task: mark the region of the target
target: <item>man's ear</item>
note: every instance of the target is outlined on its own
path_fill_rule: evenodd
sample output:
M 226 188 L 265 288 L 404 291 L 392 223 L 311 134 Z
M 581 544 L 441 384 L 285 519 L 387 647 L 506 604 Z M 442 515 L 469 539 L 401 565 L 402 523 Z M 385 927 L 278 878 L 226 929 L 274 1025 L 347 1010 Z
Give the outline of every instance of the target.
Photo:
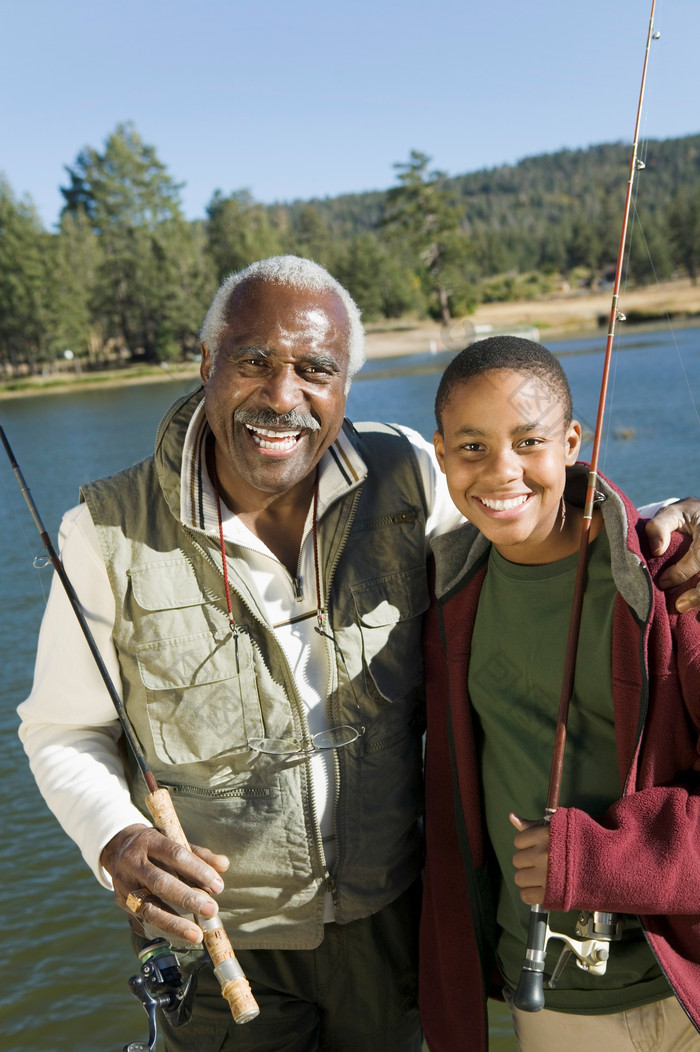
M 433 436 L 433 443 L 437 459 L 442 472 L 445 473 L 444 458 L 444 438 L 440 431 L 436 430 Z
M 200 375 L 202 383 L 206 385 L 210 374 L 212 363 L 212 357 L 211 353 L 205 344 L 201 342 L 201 356 Z

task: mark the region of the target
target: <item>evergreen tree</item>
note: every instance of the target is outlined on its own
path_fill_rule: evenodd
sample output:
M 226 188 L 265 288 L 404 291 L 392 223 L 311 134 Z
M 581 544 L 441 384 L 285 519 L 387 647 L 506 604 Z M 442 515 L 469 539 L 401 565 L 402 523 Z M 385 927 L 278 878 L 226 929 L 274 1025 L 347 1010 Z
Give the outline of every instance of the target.
M 289 250 L 300 256 L 311 259 L 333 272 L 338 254 L 336 242 L 320 209 L 309 203 L 303 206 L 296 218 L 290 232 Z
M 578 268 L 584 268 L 594 272 L 601 264 L 602 247 L 598 235 L 597 225 L 588 221 L 583 213 L 579 212 L 573 215 L 567 246 L 567 252 L 566 267 L 569 272 Z
M 667 227 L 659 224 L 653 215 L 648 217 L 643 225 L 638 221 L 631 224 L 627 255 L 629 280 L 637 284 L 644 284 L 671 278 L 673 271 L 672 253 L 673 247 L 669 240 Z
M 75 212 L 64 212 L 61 218 L 59 232 L 52 237 L 50 262 L 52 274 L 53 297 L 50 305 L 51 327 L 51 346 L 56 354 L 68 349 L 80 359 L 86 358 L 91 365 L 99 361 L 103 343 L 99 318 L 94 318 L 92 306 L 95 287 L 102 262 L 100 241 L 86 213 L 79 209 Z
M 255 202 L 248 191 L 240 190 L 225 199 L 217 189 L 207 207 L 207 249 L 213 263 L 219 283 L 231 272 L 239 270 L 258 260 L 280 254 L 283 250 L 282 234 L 276 227 L 273 214 L 262 205 Z
M 139 353 L 147 360 L 159 360 L 184 351 L 181 334 L 177 337 L 174 306 L 179 296 L 172 282 L 181 274 L 182 258 L 189 258 L 195 267 L 201 267 L 201 256 L 192 251 L 191 231 L 180 210 L 179 189 L 157 157 L 154 148 L 143 143 L 132 124 L 122 124 L 107 138 L 103 153 L 87 148 L 79 154 L 74 167 L 67 169 L 72 185 L 62 189 L 66 202 L 64 213 L 85 215 L 99 236 L 102 257 L 93 292 L 93 308 L 108 335 L 118 338 L 132 354 Z M 187 338 L 190 343 L 195 334 L 189 331 Z
M 213 263 L 207 249 L 207 235 L 204 221 L 196 221 L 186 225 L 181 222 L 166 228 L 172 240 L 165 250 L 168 267 L 167 281 L 170 295 L 167 301 L 163 319 L 162 337 L 159 342 L 161 357 L 192 356 L 199 354 L 199 330 L 212 299 L 217 283 L 217 278 Z
M 430 157 L 413 149 L 408 162 L 395 164 L 399 185 L 390 189 L 386 197 L 386 207 L 382 223 L 389 236 L 404 244 L 414 257 L 416 270 L 436 302 L 436 312 L 446 325 L 451 321 L 450 298 L 456 290 L 464 297 L 465 266 L 470 256 L 470 245 L 461 228 L 461 210 L 443 172 L 428 170 Z
M 408 313 L 425 313 L 425 301 L 419 283 L 408 267 L 403 265 L 373 233 L 366 232 L 358 235 L 350 241 L 345 252 L 339 255 L 334 268 L 335 277 L 346 287 L 361 309 L 364 319 L 368 321 L 384 318 L 397 318 Z
M 0 173 L 0 361 L 16 372 L 20 365 L 27 364 L 32 374 L 49 361 L 48 334 L 48 305 L 51 301 L 50 272 L 47 264 L 49 236 L 43 229 L 31 199 L 16 200 L 8 181 Z
M 671 242 L 674 262 L 685 269 L 693 284 L 697 284 L 698 270 L 700 266 L 700 185 L 691 188 L 684 186 L 679 188 L 667 212 L 668 229 Z

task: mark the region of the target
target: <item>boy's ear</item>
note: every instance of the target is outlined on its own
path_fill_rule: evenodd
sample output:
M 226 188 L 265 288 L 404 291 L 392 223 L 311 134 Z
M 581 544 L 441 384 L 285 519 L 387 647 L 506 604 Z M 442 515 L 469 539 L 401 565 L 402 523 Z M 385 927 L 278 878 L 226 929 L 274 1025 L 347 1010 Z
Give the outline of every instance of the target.
M 578 457 L 580 451 L 582 436 L 582 431 L 580 423 L 574 419 L 567 429 L 565 438 L 566 454 L 565 452 L 567 465 L 571 465 L 575 463 Z
M 437 459 L 442 472 L 445 473 L 444 458 L 444 437 L 437 429 L 433 436 L 433 443 Z

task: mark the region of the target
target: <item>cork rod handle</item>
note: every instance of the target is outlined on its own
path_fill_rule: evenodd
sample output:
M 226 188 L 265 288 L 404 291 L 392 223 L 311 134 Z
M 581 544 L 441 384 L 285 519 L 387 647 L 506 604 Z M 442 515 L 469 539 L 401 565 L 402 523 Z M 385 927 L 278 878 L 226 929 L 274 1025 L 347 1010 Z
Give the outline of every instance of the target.
M 203 931 L 204 943 L 213 963 L 215 975 L 220 983 L 222 995 L 229 1003 L 235 1022 L 241 1024 L 251 1021 L 259 1015 L 259 1009 L 243 971 L 235 956 L 233 949 L 219 917 L 209 918 L 197 916 L 196 920 Z M 146 797 L 146 803 L 157 829 L 171 840 L 187 849 L 191 850 L 167 789 L 159 788 Z

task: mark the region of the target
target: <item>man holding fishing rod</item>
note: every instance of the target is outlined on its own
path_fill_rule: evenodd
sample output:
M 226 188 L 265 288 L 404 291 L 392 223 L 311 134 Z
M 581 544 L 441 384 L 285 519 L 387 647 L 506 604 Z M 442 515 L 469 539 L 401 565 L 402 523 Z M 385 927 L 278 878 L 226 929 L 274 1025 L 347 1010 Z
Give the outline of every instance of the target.
M 191 917 L 221 914 L 260 1007 L 259 1018 L 236 1028 L 207 969 L 201 972 L 193 1019 L 185 1028 L 165 1026 L 167 1052 L 231 1049 L 306 1052 L 316 1049 L 411 1052 L 422 1045 L 416 1006 L 416 942 L 421 866 L 423 679 L 420 638 L 427 601 L 427 540 L 460 522 L 428 444 L 408 428 L 343 421 L 347 390 L 365 355 L 360 313 L 346 291 L 322 267 L 295 257 L 278 257 L 251 266 L 223 283 L 202 326 L 202 390 L 177 402 L 161 421 L 154 456 L 114 477 L 89 484 L 61 527 L 63 561 L 155 779 L 169 789 L 194 855 L 153 829 L 143 807 L 143 788 L 120 752 L 120 724 L 61 589 L 54 585 L 41 629 L 33 693 L 21 707 L 21 735 L 42 794 L 97 876 L 129 913 L 134 930 L 159 931 L 194 955 L 203 933 Z M 653 532 L 660 551 L 677 525 L 692 533 L 700 520 L 695 503 L 662 511 Z M 668 584 L 693 575 L 700 558 L 687 555 L 670 574 Z M 700 607 L 700 595 L 692 590 L 684 606 Z

